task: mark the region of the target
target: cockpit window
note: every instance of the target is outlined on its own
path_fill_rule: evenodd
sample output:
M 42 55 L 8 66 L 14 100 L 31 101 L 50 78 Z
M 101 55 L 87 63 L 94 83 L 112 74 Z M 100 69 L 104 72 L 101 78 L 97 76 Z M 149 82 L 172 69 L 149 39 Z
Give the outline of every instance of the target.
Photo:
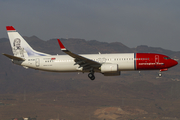
M 164 59 L 172 59 L 169 57 L 164 57 Z

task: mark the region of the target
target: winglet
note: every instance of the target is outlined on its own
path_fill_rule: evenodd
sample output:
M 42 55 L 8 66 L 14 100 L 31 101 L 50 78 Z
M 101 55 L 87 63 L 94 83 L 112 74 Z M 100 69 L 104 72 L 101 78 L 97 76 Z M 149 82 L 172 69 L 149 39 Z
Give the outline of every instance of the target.
M 6 26 L 7 31 L 16 31 L 14 27 L 12 26 Z
M 61 39 L 57 39 L 60 47 L 62 51 L 65 50 L 66 50 L 66 49 L 60 40 Z

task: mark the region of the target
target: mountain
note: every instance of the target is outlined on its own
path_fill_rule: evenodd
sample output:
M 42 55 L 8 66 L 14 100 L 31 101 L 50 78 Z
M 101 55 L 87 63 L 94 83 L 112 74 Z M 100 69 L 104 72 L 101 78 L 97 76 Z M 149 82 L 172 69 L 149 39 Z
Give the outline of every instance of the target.
M 65 39 L 62 38 L 61 40 L 63 43 L 69 50 L 79 54 L 89 53 L 88 54 L 94 53 L 97 54 L 98 52 L 105 53 L 114 53 L 135 52 L 152 52 L 157 53 L 166 54 L 172 57 L 173 58 L 179 59 L 180 57 L 180 52 L 173 51 L 167 50 L 161 48 L 149 47 L 144 45 L 138 46 L 135 48 L 130 48 L 126 46 L 119 42 L 115 42 L 109 43 L 105 42 L 101 42 L 94 40 L 87 41 L 83 39 L 77 39 L 73 38 Z M 39 82 L 35 76 L 33 77 L 32 75 L 42 76 L 42 74 L 49 74 L 50 76 L 55 75 L 53 74 L 59 75 L 59 73 L 55 73 L 39 71 L 31 69 L 24 69 L 23 67 L 13 64 L 12 63 L 9 59 L 2 55 L 0 55 L 0 61 L 1 59 L 0 66 L 0 82 L 4 84 L 0 84 L 0 93 L 8 92 L 9 89 L 5 89 L 8 88 L 14 89 L 14 87 L 20 83 L 22 84 L 26 84 L 26 82 L 32 82 L 32 78 L 30 77 L 27 78 L 28 75 L 32 76 L 35 83 Z M 52 39 L 47 41 L 44 41 L 35 36 L 31 36 L 33 37 L 24 37 L 27 41 L 35 50 L 47 53 L 56 55 L 57 54 L 64 54 L 60 49 L 60 48 L 56 39 Z M 9 41 L 7 38 L 1 38 L 0 41 L 0 49 L 1 53 L 5 53 L 13 55 L 12 54 L 12 53 Z M 22 90 L 18 89 L 16 89 L 12 91 L 15 92 L 24 91 Z M 45 81 L 49 83 L 48 79 L 44 78 Z M 179 67 L 175 67 L 175 70 L 179 70 Z M 23 89 L 26 85 L 22 87 L 21 88 Z M 36 92 L 36 89 L 32 90 Z M 23 80 L 25 79 L 26 81 Z
M 38 87 L 42 86 L 41 82 L 42 82 L 41 80 L 37 80 L 37 76 L 42 76 L 42 74 L 48 74 L 51 76 L 54 74 L 58 75 L 56 74 L 58 73 L 51 73 L 30 69 L 26 69 L 20 66 L 13 64 L 9 59 L 2 55 L 0 55 L 0 61 L 1 59 L 0 66 L 0 93 L 7 93 L 11 91 L 12 93 L 21 92 L 25 91 L 22 89 L 30 87 L 29 86 L 29 84 L 33 84 L 35 83 L 39 85 L 41 85 L 33 89 L 32 91 L 37 91 L 40 89 Z M 121 43 L 111 43 L 101 42 L 94 40 L 91 41 L 87 41 L 83 39 L 75 39 L 72 38 L 68 39 L 61 39 L 64 45 L 70 50 L 76 53 L 82 54 L 85 53 L 95 53 L 97 54 L 98 52 L 105 53 L 109 53 L 128 52 L 132 52 L 132 50 L 126 46 Z M 55 54 L 53 55 L 60 54 L 64 54 L 60 49 L 59 45 L 56 39 L 52 39 L 47 41 L 44 41 L 35 36 L 31 36 L 33 37 L 24 37 L 26 40 L 31 46 L 33 48 L 38 51 L 44 52 L 50 54 Z M 0 41 L 0 49 L 1 53 L 6 53 L 12 55 L 12 52 L 9 41 L 7 38 L 1 38 Z M 47 81 L 49 85 L 51 81 L 50 81 L 46 78 L 44 78 L 44 80 L 43 84 L 46 84 L 46 85 L 43 86 L 47 86 Z M 54 90 L 54 88 L 48 88 L 50 89 L 45 88 L 45 89 L 50 90 Z M 41 91 L 45 90 L 43 88 L 45 87 L 41 87 Z M 17 88 L 17 85 L 19 89 L 15 89 Z M 27 77 L 27 76 L 31 76 L 32 77 Z M 51 86 L 55 86 L 57 85 L 53 85 Z M 60 87 L 63 88 L 65 87 Z
M 20 66 L 14 64 L 6 57 L 0 54 L 0 108 L 0 119 L 9 119 L 15 117 L 33 116 L 38 116 L 38 119 L 49 119 L 54 117 L 54 119 L 58 116 L 63 119 L 90 119 L 90 117 L 95 120 L 104 119 L 108 120 L 111 119 L 164 119 L 162 118 L 173 119 L 180 118 L 179 111 L 180 106 L 179 102 L 180 98 L 179 91 L 180 93 L 180 66 L 178 65 L 163 73 L 163 78 L 156 78 L 158 71 L 141 71 L 140 73 L 137 71 L 124 71 L 120 76 L 106 77 L 100 74 L 96 73 L 96 81 L 90 81 L 86 74 L 68 73 L 59 73 L 47 72 L 30 69 L 26 69 Z M 66 48 L 73 52 L 80 54 L 89 53 L 88 54 L 101 52 L 102 53 L 147 52 L 147 53 L 151 52 L 165 54 L 173 58 L 178 59 L 180 58 L 180 52 L 168 50 L 162 48 L 150 47 L 143 45 L 138 46 L 135 48 L 130 48 L 119 42 L 108 43 L 106 42 L 101 42 L 94 40 L 87 41 L 83 39 L 77 39 L 73 38 L 65 39 L 61 38 L 62 41 Z M 33 48 L 38 51 L 56 55 L 57 54 L 63 54 L 60 49 L 57 40 L 55 39 L 44 41 L 35 36 L 30 37 L 24 37 L 31 46 Z M 1 53 L 13 54 L 12 52 L 8 38 L 0 38 L 0 49 Z
M 136 48 L 132 48 L 133 52 L 135 52 L 142 53 L 140 52 L 145 53 L 155 53 L 164 54 L 169 56 L 173 58 L 180 58 L 180 51 L 174 51 L 168 50 L 158 47 L 149 47 L 146 45 L 142 45 L 138 46 Z

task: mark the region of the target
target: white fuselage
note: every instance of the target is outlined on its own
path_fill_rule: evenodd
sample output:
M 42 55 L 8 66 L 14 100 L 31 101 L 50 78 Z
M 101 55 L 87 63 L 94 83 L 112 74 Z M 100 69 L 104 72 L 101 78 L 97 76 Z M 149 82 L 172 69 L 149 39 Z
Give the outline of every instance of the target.
M 82 71 L 82 67 L 79 67 L 78 63 L 77 65 L 76 65 L 73 58 L 67 55 L 53 55 L 51 56 L 45 56 L 29 57 L 24 59 L 27 59 L 23 62 L 14 60 L 13 62 L 16 64 L 31 68 L 36 69 L 47 71 L 58 72 L 75 72 L 80 71 L 85 72 L 87 71 Z M 99 62 L 103 64 L 104 63 L 108 64 L 109 63 L 113 63 L 118 64 L 118 69 L 119 71 L 130 70 L 135 70 L 134 53 L 123 53 L 121 54 L 82 54 L 81 56 L 85 57 L 92 60 Z M 89 72 L 88 70 L 87 72 Z

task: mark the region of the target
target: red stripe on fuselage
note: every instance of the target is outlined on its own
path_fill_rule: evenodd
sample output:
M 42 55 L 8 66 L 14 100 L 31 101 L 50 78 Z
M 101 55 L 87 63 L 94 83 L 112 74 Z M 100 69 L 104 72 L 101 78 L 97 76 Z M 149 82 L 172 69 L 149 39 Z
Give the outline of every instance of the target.
M 166 59 L 163 58 L 168 56 L 166 56 L 161 54 L 149 53 L 136 53 L 136 60 L 135 58 L 136 62 L 136 69 L 139 70 L 149 70 L 162 69 L 166 68 L 171 67 L 170 63 L 171 62 Z M 170 58 L 169 60 L 171 60 Z

